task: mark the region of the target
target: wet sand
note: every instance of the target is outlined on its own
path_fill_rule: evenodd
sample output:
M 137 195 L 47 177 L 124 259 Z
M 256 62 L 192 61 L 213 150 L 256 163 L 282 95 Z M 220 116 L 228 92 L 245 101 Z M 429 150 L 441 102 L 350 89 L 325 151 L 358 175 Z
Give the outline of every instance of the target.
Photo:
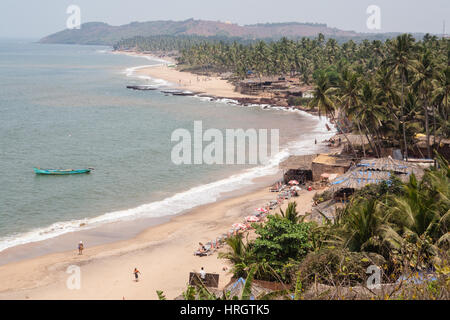
M 140 230 L 146 229 L 136 235 L 136 221 L 129 224 L 113 224 L 98 229 L 90 234 L 72 233 L 63 238 L 59 237 L 44 243 L 29 244 L 21 248 L 15 247 L 2 255 L 12 261 L 22 259 L 33 251 L 38 257 L 0 265 L 0 299 L 157 299 L 156 290 L 163 290 L 169 300 L 177 297 L 186 288 L 189 272 L 199 271 L 202 266 L 207 272 L 220 274 L 219 290 L 223 288 L 230 280 L 232 274 L 222 269 L 227 265 L 226 261 L 217 258 L 217 252 L 208 257 L 198 257 L 193 255 L 200 241 L 205 243 L 228 231 L 233 223 L 242 222 L 244 217 L 253 213 L 254 208 L 263 206 L 270 200 L 276 199 L 276 193 L 268 192 L 268 186 L 276 179 L 282 178 L 280 173 L 275 177 L 267 177 L 254 186 L 229 194 L 222 200 L 202 206 L 168 219 L 142 223 Z M 197 79 L 196 75 L 175 70 L 165 65 L 139 69 L 138 72 L 157 79 L 164 79 L 183 89 L 224 97 L 246 97 L 234 91 L 234 87 L 226 81 L 218 78 L 207 80 Z M 69 290 L 66 283 L 71 274 L 66 273 L 68 266 L 79 266 L 81 274 L 81 289 Z M 294 198 L 299 212 L 303 214 L 311 209 L 314 192 L 302 191 L 300 197 Z M 78 255 L 77 250 L 67 250 L 69 245 L 75 247 L 80 239 L 87 239 L 84 255 Z M 139 282 L 135 282 L 132 272 L 136 266 L 142 274 Z M 109 243 L 101 244 L 107 238 Z M 40 251 L 35 251 L 41 246 Z
M 226 232 L 234 222 L 242 222 L 244 217 L 252 213 L 254 208 L 258 207 L 275 198 L 277 194 L 269 192 L 266 187 L 246 195 L 235 197 L 199 207 L 186 214 L 178 216 L 167 223 L 152 227 L 131 239 L 85 249 L 83 255 L 78 255 L 77 249 L 67 252 L 51 254 L 41 257 L 0 266 L 0 299 L 157 299 L 156 290 L 163 290 L 169 300 L 177 297 L 186 288 L 189 272 L 199 271 L 202 266 L 207 272 L 220 274 L 219 290 L 230 281 L 231 274 L 223 269 L 227 262 L 218 258 L 216 253 L 205 258 L 192 255 L 198 246 L 198 242 L 206 242 Z M 65 272 L 70 265 L 80 266 L 81 276 L 81 288 L 72 290 L 65 284 L 71 275 Z M 310 210 L 314 192 L 302 191 L 301 195 L 296 199 L 300 213 Z M 132 272 L 136 266 L 142 274 L 139 282 L 135 282 Z

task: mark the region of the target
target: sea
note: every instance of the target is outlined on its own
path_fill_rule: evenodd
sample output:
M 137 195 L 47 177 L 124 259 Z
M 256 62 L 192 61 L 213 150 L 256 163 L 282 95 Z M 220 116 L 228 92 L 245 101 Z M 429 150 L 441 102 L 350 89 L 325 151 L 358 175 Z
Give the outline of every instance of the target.
M 0 252 L 32 242 L 36 248 L 47 239 L 54 239 L 62 235 L 95 228 L 112 223 L 148 218 L 169 217 L 185 212 L 194 207 L 216 201 L 226 192 L 237 191 L 255 184 L 255 179 L 279 172 L 278 164 L 290 154 L 307 154 L 320 152 L 321 144 L 315 144 L 314 140 L 321 141 L 333 135 L 325 127 L 326 120 L 303 112 L 259 105 L 243 106 L 226 99 L 212 101 L 208 98 L 195 96 L 174 96 L 160 91 L 164 88 L 170 88 L 172 84 L 160 79 L 138 76 L 134 73 L 138 68 L 165 63 L 161 59 L 113 54 L 111 47 L 97 46 L 43 44 L 27 39 L 0 39 Z M 223 132 L 227 129 L 279 129 L 280 149 L 264 164 L 212 164 L 175 164 L 170 157 L 175 144 L 170 137 L 177 128 L 193 132 L 194 121 L 202 121 L 203 131 L 213 127 Z M 59 176 L 43 176 L 34 174 L 33 167 L 63 169 L 94 168 L 91 174 Z M 139 91 L 127 89 L 126 85 L 152 85 L 159 90 Z

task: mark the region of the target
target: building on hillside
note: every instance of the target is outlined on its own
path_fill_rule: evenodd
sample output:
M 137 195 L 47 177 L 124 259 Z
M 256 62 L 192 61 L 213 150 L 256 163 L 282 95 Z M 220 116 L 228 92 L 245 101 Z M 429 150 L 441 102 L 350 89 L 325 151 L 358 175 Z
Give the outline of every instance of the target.
M 335 155 L 324 154 L 320 154 L 313 159 L 311 166 L 312 173 L 312 177 L 313 181 L 317 181 L 321 180 L 324 174 L 337 174 L 341 175 L 345 173 L 349 169 L 353 163 L 351 159 Z
M 329 190 L 334 193 L 334 199 L 338 201 L 346 200 L 357 190 L 361 189 L 367 185 L 372 184 L 377 184 L 385 181 L 389 182 L 394 175 L 404 182 L 407 182 L 413 173 L 419 180 L 423 177 L 424 171 L 420 166 L 406 161 L 396 160 L 389 156 L 390 157 L 371 159 L 364 159 L 354 166 L 348 172 L 330 182 L 331 186 Z
M 435 150 L 445 158 L 450 160 L 450 140 L 442 137 L 430 135 L 429 139 L 430 149 L 431 147 L 432 156 L 434 156 L 433 149 Z M 416 140 L 415 146 L 419 153 L 418 155 L 422 158 L 427 158 L 427 141 L 426 135 L 422 134 L 418 134 L 415 136 Z
M 312 163 L 313 159 L 318 155 L 314 154 L 315 155 L 309 155 L 291 156 L 279 164 L 279 168 L 283 170 L 283 179 L 285 184 L 292 180 L 297 180 L 301 184 L 307 181 L 311 181 L 313 177 L 312 174 Z

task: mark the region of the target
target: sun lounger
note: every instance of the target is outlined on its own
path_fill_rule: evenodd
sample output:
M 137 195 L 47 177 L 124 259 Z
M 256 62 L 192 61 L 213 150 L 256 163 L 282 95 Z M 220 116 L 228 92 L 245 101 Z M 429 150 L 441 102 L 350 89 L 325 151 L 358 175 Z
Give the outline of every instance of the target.
M 207 256 L 208 254 L 208 252 L 206 251 L 202 251 L 198 250 L 195 252 L 194 253 L 195 256 L 201 256 L 199 257 L 203 256 Z

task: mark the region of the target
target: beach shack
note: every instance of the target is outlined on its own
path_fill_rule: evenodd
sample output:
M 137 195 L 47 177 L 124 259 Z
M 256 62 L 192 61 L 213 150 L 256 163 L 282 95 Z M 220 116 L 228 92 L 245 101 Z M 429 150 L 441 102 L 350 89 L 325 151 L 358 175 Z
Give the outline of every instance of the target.
M 402 181 L 407 182 L 413 173 L 418 179 L 422 178 L 424 171 L 420 166 L 401 160 L 396 160 L 389 156 L 384 158 L 366 159 L 362 160 L 343 175 L 339 176 L 330 183 L 330 189 L 334 194 L 334 199 L 338 202 L 345 201 L 353 194 L 355 190 L 361 189 L 367 185 L 372 184 L 377 184 L 385 181 L 389 182 L 394 175 Z
M 269 91 L 274 92 L 277 90 L 285 90 L 289 88 L 292 82 L 293 81 L 285 80 L 286 79 L 280 80 L 279 78 L 266 76 L 262 77 L 256 77 L 252 76 L 252 77 L 240 81 L 236 83 L 236 91 L 243 94 L 256 95 Z
M 307 181 L 312 181 L 313 176 L 312 171 L 312 161 L 318 156 L 315 154 L 313 155 L 309 155 L 291 156 L 279 164 L 279 168 L 283 170 L 283 180 L 286 185 L 289 181 L 294 180 L 298 181 L 301 185 Z
M 429 140 L 429 145 L 433 156 L 433 149 L 440 153 L 444 158 L 449 159 L 450 157 L 450 140 L 440 136 L 436 136 L 430 135 Z M 427 139 L 426 135 L 422 134 L 418 134 L 415 136 L 416 142 L 413 151 L 417 150 L 416 155 L 422 158 L 426 158 L 428 153 L 427 148 Z
M 259 297 L 263 296 L 275 291 L 279 292 L 280 291 L 285 289 L 286 285 L 282 283 L 278 282 L 274 282 L 259 280 L 253 280 L 250 289 L 249 300 L 255 300 Z M 245 286 L 245 281 L 242 277 L 237 279 L 233 277 L 230 282 L 224 287 L 223 293 L 226 293 L 228 297 L 232 298 L 235 297 L 241 297 Z
M 318 181 L 322 180 L 325 174 L 336 174 L 341 175 L 345 173 L 349 169 L 352 164 L 352 160 L 348 158 L 336 155 L 324 154 L 320 154 L 314 158 L 311 164 L 312 176 L 313 181 Z
M 219 274 L 210 273 L 206 273 L 205 278 L 202 282 L 200 275 L 199 273 L 190 272 L 189 277 L 189 284 L 192 285 L 197 285 L 201 283 L 202 284 L 207 287 L 216 288 L 218 287 L 219 283 Z

